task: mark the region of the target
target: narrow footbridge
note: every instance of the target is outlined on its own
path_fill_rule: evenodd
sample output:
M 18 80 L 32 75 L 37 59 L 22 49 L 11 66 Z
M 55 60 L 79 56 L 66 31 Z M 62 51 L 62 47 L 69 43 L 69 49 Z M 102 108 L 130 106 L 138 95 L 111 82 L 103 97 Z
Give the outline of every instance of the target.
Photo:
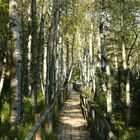
M 87 123 L 85 119 L 83 117 L 80 106 L 80 100 L 79 95 L 76 91 L 72 90 L 71 91 L 70 96 L 68 100 L 66 101 L 64 105 L 61 113 L 60 114 L 59 123 L 59 127 L 58 140 L 92 140 L 89 136 L 89 134 L 87 130 Z
M 39 140 L 43 140 L 41 134 L 41 129 L 45 130 L 45 132 L 49 134 L 53 132 L 53 126 L 57 126 L 56 140 L 118 140 L 115 136 L 109 123 L 96 105 L 89 99 L 85 96 L 84 92 L 75 88 L 77 91 L 73 90 L 72 85 L 70 89 L 70 86 L 68 89 L 68 87 L 62 90 L 55 96 L 54 101 L 54 102 L 41 118 L 35 125 L 28 134 L 25 140 L 34 140 L 32 139 Z

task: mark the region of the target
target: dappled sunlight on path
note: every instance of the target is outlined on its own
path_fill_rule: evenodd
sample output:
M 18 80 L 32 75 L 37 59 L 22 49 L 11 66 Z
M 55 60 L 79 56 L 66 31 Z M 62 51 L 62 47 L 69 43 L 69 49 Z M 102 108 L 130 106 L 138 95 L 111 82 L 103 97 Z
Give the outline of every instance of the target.
M 60 112 L 59 123 L 59 129 L 58 140 L 92 140 L 89 136 L 86 126 L 87 124 L 82 115 L 80 107 L 80 103 L 79 94 L 73 90 L 72 89 L 69 100 L 66 101 L 61 113 Z

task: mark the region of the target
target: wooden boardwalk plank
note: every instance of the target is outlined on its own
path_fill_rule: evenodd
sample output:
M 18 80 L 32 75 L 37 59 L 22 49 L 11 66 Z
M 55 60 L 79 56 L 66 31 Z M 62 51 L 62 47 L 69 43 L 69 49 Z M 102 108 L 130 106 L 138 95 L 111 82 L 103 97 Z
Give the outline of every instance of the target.
M 86 128 L 87 124 L 82 115 L 80 107 L 80 101 L 79 94 L 73 90 L 72 89 L 69 100 L 66 101 L 61 113 L 60 112 L 59 123 L 59 129 L 61 129 L 63 130 L 59 130 L 58 139 L 59 140 L 92 140 L 94 139 L 90 138 L 88 132 Z

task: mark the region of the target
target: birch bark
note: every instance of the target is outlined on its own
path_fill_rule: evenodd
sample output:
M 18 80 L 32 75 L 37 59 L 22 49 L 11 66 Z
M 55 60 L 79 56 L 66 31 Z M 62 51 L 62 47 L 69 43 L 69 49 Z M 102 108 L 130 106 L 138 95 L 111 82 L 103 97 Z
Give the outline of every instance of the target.
M 37 40 L 37 22 L 36 7 L 36 0 L 32 0 L 31 8 L 32 14 L 32 38 L 31 43 L 32 47 L 31 45 L 32 49 L 32 63 L 33 79 L 32 78 L 33 82 L 33 87 L 34 101 L 33 105 L 34 107 L 34 111 L 36 114 L 37 110 L 37 104 L 38 92 L 39 88 L 38 86 L 38 82 L 40 78 L 39 76 L 38 65 L 38 50 L 37 43 L 38 45 Z
M 125 4 L 125 0 L 121 0 L 120 3 L 121 16 L 121 20 L 120 25 L 121 23 L 120 27 L 121 25 L 121 33 L 122 33 L 121 37 L 122 53 L 123 68 L 126 73 L 127 73 L 126 80 L 126 92 L 125 90 L 126 104 L 127 108 L 126 115 L 126 127 L 130 126 L 129 125 L 131 110 L 130 112 L 131 108 L 131 104 L 130 93 L 130 76 L 129 72 L 130 72 L 129 68 L 129 64 L 127 67 L 126 57 L 125 42 L 125 36 L 124 32 L 125 34 L 124 30 L 125 32 L 124 27 L 124 12 Z
M 29 5 L 28 10 L 28 39 L 27 52 L 28 52 L 27 55 L 27 74 L 28 88 L 28 96 L 31 96 L 31 42 L 32 38 L 31 31 L 31 5 Z
M 10 0 L 9 3 L 9 17 L 10 21 L 9 22 L 11 35 L 12 47 L 12 54 L 13 64 L 11 70 L 11 74 L 12 78 L 11 82 L 12 96 L 12 100 L 11 115 L 10 122 L 15 124 L 19 122 L 20 120 L 20 112 L 21 94 L 21 58 L 20 41 L 19 27 L 18 16 L 18 1 L 16 0 Z
M 39 57 L 39 70 L 40 80 L 44 79 L 43 80 L 43 81 L 42 83 L 43 85 L 42 90 L 44 96 L 45 94 L 46 81 L 47 67 L 47 61 L 46 63 L 47 59 L 47 45 L 45 44 L 46 40 L 45 42 L 46 34 L 46 19 L 47 5 L 47 1 L 45 0 L 43 2 L 42 10 L 42 14 L 40 26 L 40 36 L 39 38 L 40 42 L 39 53 L 38 51 Z M 42 68 L 43 69 L 43 73 L 41 76 Z
M 5 74 L 6 70 L 5 66 L 2 66 L 2 69 L 0 81 L 0 94 L 1 94 L 4 82 Z

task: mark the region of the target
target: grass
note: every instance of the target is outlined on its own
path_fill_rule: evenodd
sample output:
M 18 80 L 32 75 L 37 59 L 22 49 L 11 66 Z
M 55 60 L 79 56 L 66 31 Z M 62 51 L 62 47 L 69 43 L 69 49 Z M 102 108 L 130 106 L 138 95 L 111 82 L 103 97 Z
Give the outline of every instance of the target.
M 33 127 L 35 123 L 34 122 L 34 110 L 32 104 L 32 99 L 29 97 L 24 97 L 24 111 L 23 118 L 20 124 L 16 126 L 19 126 L 14 128 L 13 128 L 8 121 L 9 120 L 10 112 L 10 104 L 7 102 L 4 104 L 2 109 L 3 109 L 1 113 L 2 113 L 2 123 L 0 125 L 0 140 L 24 140 L 27 135 L 30 131 L 32 127 Z M 45 125 L 41 127 L 41 136 L 42 140 L 56 140 L 57 138 L 55 132 L 56 123 L 54 123 L 53 128 L 54 129 L 53 132 L 47 133 L 46 133 L 45 129 Z M 44 102 L 44 97 L 41 92 L 40 92 L 38 96 L 38 110 L 41 115 L 44 114 L 45 110 L 46 110 Z M 62 105 L 63 104 L 59 104 L 59 109 Z
M 115 111 L 113 115 L 113 121 L 115 128 L 115 133 L 119 140 L 140 140 L 140 121 L 139 117 L 140 115 L 140 111 L 138 110 L 133 109 L 131 112 L 131 117 L 130 124 L 128 129 L 125 128 L 125 117 L 124 113 L 125 113 L 123 109 L 119 110 L 119 109 Z

